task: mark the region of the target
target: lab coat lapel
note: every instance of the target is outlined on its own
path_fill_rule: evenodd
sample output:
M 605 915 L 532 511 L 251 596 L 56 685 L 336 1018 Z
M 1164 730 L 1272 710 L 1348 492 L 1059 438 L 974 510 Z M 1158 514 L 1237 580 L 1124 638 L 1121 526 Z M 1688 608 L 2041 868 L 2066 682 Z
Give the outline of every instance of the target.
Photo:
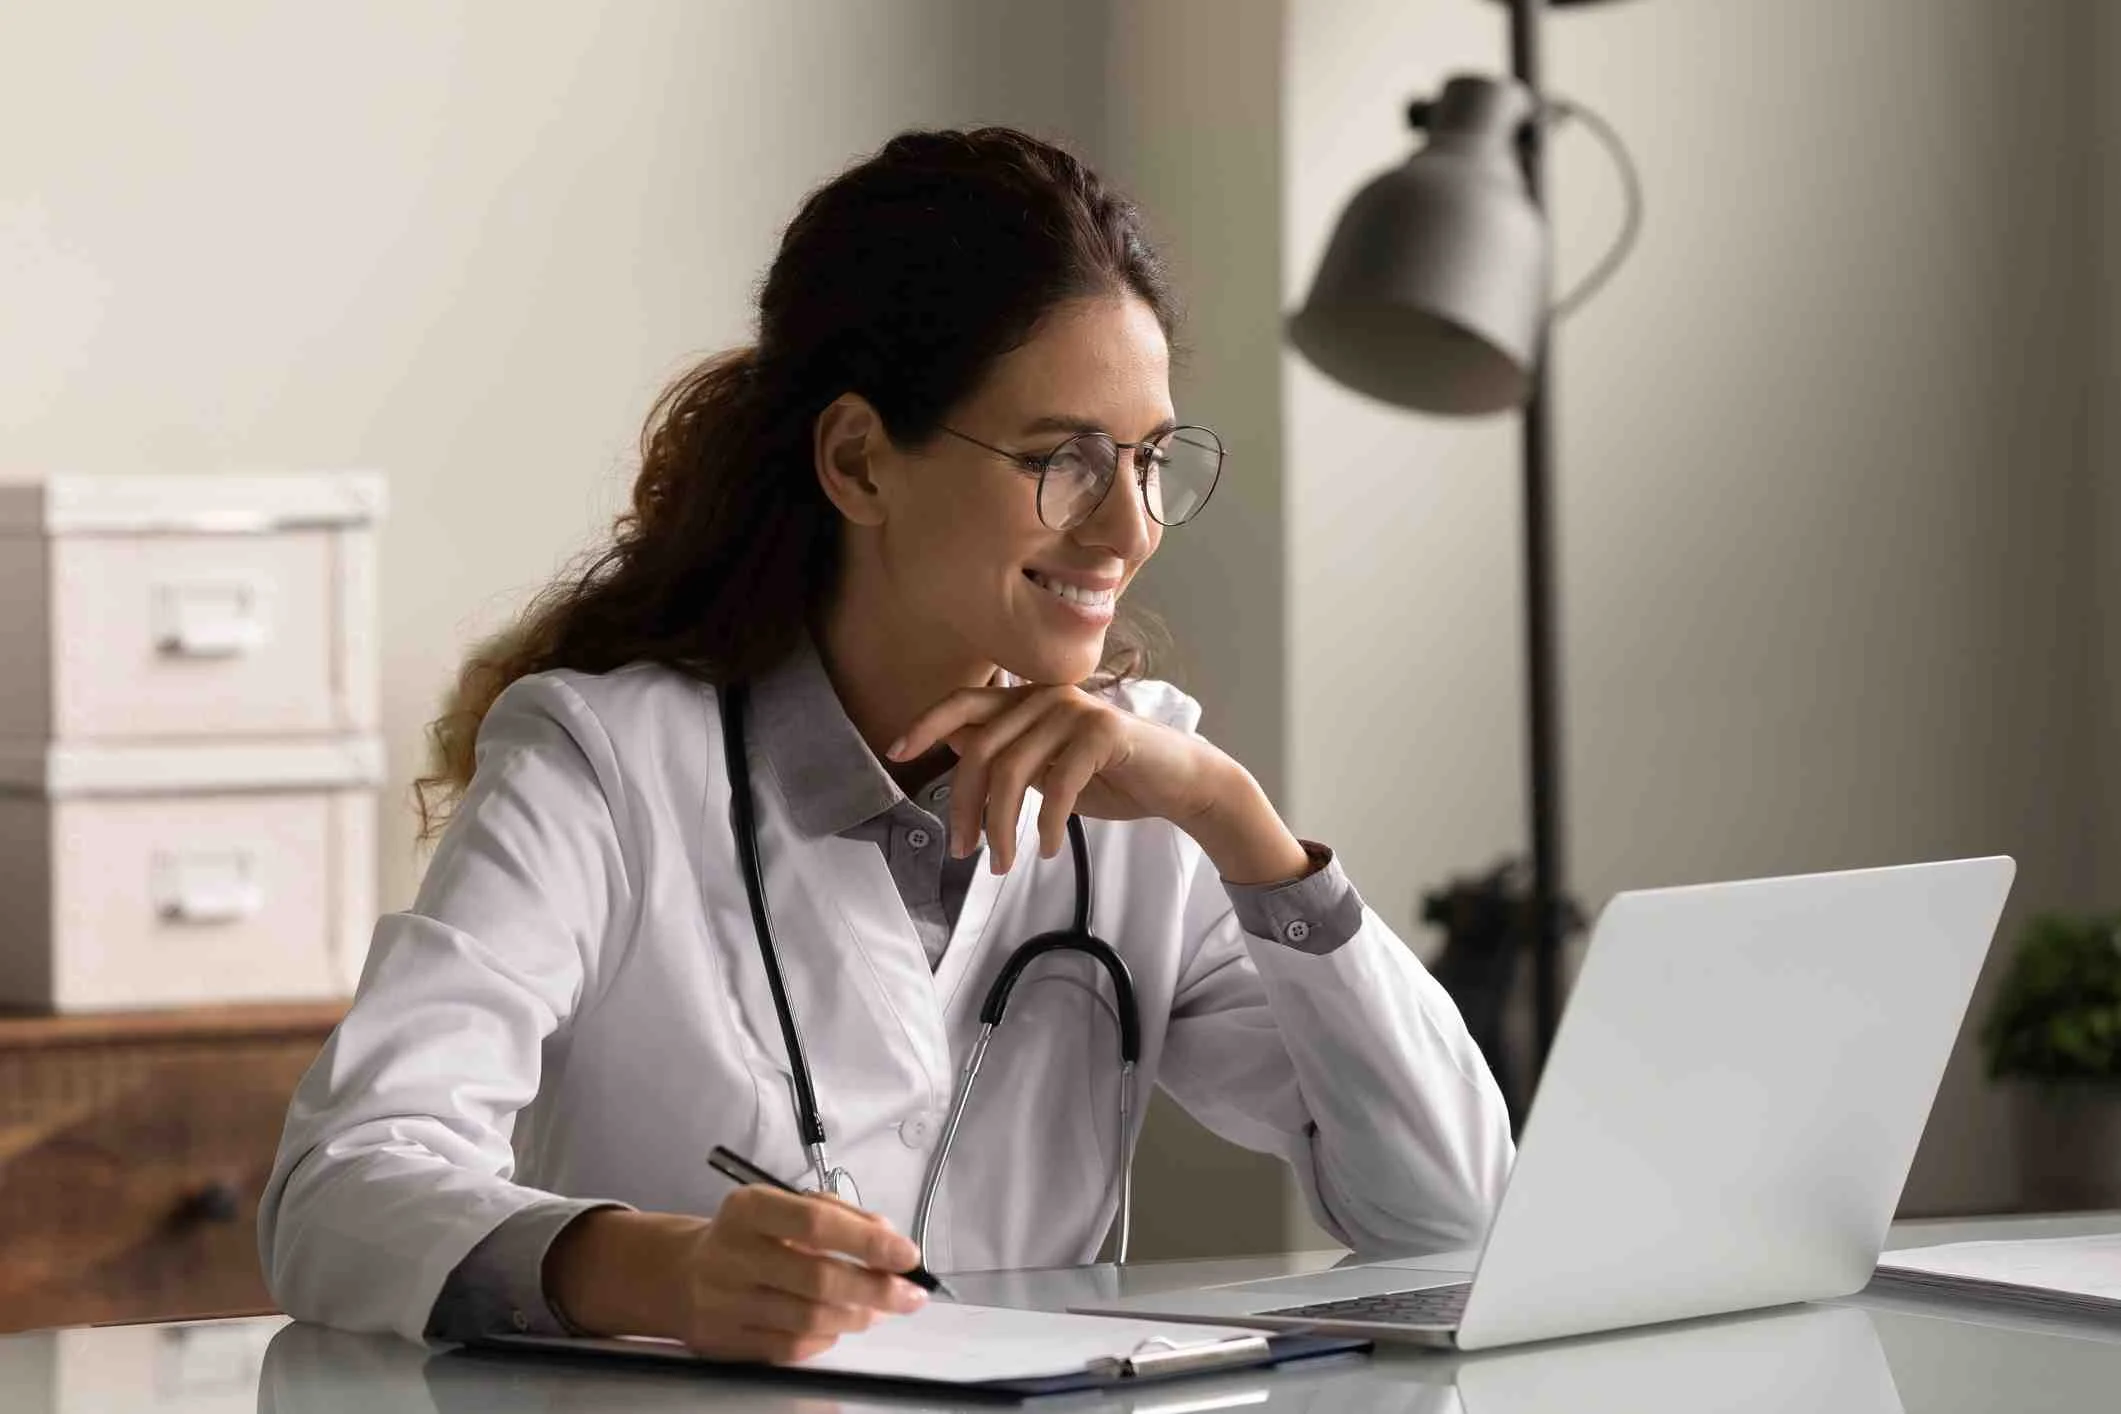
M 938 1104 L 948 1092 L 952 1073 L 948 1036 L 926 953 L 883 855 L 871 841 L 832 836 L 814 842 L 821 870 L 813 886 L 828 890 L 835 898 L 846 933 L 844 954 L 851 965 L 864 967 L 875 980 L 883 1006 L 875 1017 L 878 1042 L 889 1049 L 908 1048 L 917 1056 Z M 861 986 L 861 979 L 849 977 L 849 985 Z
M 951 1022 L 953 1037 L 972 1028 L 981 997 L 960 997 L 967 976 L 988 971 L 974 966 L 989 947 L 1014 947 L 1021 939 L 1005 936 L 990 944 L 997 923 L 1021 913 L 1021 892 L 1026 889 L 1037 849 L 1036 825 L 1042 798 L 1034 788 L 1028 790 L 1020 813 L 1016 833 L 1015 867 L 1005 876 L 994 875 L 988 858 L 983 857 L 968 890 L 942 961 L 933 978 L 934 991 L 941 1000 L 941 1011 Z M 962 1038 L 969 1044 L 969 1033 Z

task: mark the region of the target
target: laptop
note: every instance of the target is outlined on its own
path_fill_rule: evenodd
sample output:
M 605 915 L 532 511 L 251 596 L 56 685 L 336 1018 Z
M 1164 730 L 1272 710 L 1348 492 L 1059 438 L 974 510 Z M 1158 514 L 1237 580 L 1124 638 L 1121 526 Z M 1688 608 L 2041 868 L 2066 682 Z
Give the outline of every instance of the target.
M 1617 894 L 1600 915 L 1524 1129 L 1514 1169 L 1483 1246 L 1474 1251 L 1345 1265 L 1321 1272 L 1141 1296 L 1076 1308 L 1116 1314 L 1335 1332 L 1473 1350 L 1852 1294 L 1869 1282 L 2016 869 L 2011 858 L 1994 857 Z

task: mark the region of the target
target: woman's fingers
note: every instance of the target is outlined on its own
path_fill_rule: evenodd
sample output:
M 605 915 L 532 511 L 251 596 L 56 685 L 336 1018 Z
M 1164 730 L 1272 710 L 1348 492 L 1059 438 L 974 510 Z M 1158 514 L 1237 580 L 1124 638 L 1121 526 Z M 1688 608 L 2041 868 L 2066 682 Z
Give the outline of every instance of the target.
M 1002 714 L 1025 695 L 1022 688 L 969 688 L 954 692 L 921 715 L 887 751 L 887 758 L 894 760 L 913 760 L 965 727 L 979 724 Z
M 1105 751 L 1102 743 L 1093 739 L 1079 738 L 1069 744 L 1048 767 L 1040 786 L 1042 797 L 1039 820 L 1039 833 L 1042 858 L 1054 858 L 1065 845 L 1067 818 L 1074 812 L 1076 801 L 1104 764 Z
M 926 1304 L 926 1294 L 904 1278 L 785 1243 L 772 1242 L 749 1254 L 749 1264 L 761 1286 L 809 1303 L 875 1312 L 909 1313 Z
M 950 835 L 954 854 L 962 858 L 972 853 L 988 801 L 995 762 L 1019 739 L 1054 712 L 1060 696 L 1043 692 L 1024 696 L 1007 711 L 955 734 L 951 742 L 960 759 L 954 771 L 949 812 Z M 1000 835 L 990 828 L 987 835 L 989 847 L 1000 852 L 1013 848 L 1013 826 L 1010 835 Z M 995 857 L 998 872 L 1006 868 L 1001 852 Z
M 780 1327 L 766 1324 L 759 1314 L 765 1292 L 728 1290 L 699 1314 L 704 1317 L 698 1327 L 686 1335 L 684 1343 L 694 1352 L 719 1360 L 789 1363 L 807 1359 L 831 1347 L 842 1332 Z
M 992 867 L 995 873 L 1005 873 L 1013 866 L 1018 822 L 1025 795 L 1032 785 L 1046 777 L 1052 762 L 1076 741 L 1086 742 L 1093 752 L 1101 745 L 1085 715 L 1058 703 L 1000 748 L 987 772 L 985 814 Z
M 762 1285 L 736 1295 L 741 1310 L 736 1314 L 745 1326 L 762 1331 L 781 1332 L 800 1337 L 831 1337 L 868 1329 L 882 1313 L 877 1308 L 810 1301 L 775 1288 Z
M 728 1195 L 708 1231 L 696 1275 L 688 1346 L 716 1358 L 792 1361 L 807 1358 L 830 1346 L 839 1335 L 868 1328 L 880 1313 L 907 1313 L 925 1304 L 926 1293 L 894 1274 L 918 1263 L 918 1249 L 879 1217 L 825 1196 L 789 1193 L 753 1184 Z
M 886 1273 L 908 1271 L 920 1261 L 917 1246 L 877 1216 L 851 1206 L 805 1194 L 791 1194 L 761 1185 L 747 1185 L 726 1197 L 717 1219 L 733 1219 L 741 1230 L 795 1244 L 819 1252 L 838 1252 Z

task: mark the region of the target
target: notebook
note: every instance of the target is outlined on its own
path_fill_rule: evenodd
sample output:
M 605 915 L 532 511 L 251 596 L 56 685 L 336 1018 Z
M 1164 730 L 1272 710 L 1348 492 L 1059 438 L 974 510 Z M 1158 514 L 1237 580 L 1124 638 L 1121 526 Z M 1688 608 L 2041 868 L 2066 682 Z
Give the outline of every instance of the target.
M 475 1343 L 481 1347 L 696 1364 L 706 1370 L 741 1369 L 748 1375 L 769 1371 L 795 1378 L 821 1378 L 951 1387 L 1016 1397 L 1260 1366 L 1369 1348 L 1368 1340 L 1294 1335 L 1268 1331 L 936 1302 L 912 1314 L 881 1320 L 867 1331 L 843 1335 L 828 1351 L 789 1366 L 736 1366 L 698 1356 L 676 1341 L 639 1337 L 600 1338 L 498 1335 Z
M 2089 1236 L 2030 1240 L 1969 1242 L 1887 1252 L 1881 1259 L 1872 1285 L 1879 1289 L 1976 1298 L 2042 1311 L 2121 1317 L 2121 1233 Z

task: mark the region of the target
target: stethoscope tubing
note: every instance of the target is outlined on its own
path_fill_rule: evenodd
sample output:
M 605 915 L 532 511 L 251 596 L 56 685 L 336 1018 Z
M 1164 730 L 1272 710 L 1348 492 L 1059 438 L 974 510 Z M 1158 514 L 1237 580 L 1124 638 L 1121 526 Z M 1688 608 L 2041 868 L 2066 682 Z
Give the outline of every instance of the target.
M 1119 1191 L 1116 1261 L 1124 1264 L 1131 1229 L 1131 1092 L 1140 1052 L 1140 1019 L 1130 971 L 1114 948 L 1090 932 L 1091 868 L 1081 817 L 1071 813 L 1066 824 L 1076 873 L 1073 918 L 1070 928 L 1038 935 L 1015 949 L 991 984 L 980 1009 L 981 1030 L 956 1081 L 948 1116 L 920 1190 L 912 1239 L 925 1250 L 928 1219 L 980 1067 L 1018 980 L 1033 961 L 1051 951 L 1074 951 L 1090 956 L 1106 973 L 1113 985 L 1121 1055 L 1117 1184 Z M 748 696 L 744 683 L 718 688 L 726 771 L 730 782 L 733 835 L 752 920 L 789 1063 L 799 1136 L 821 1188 L 830 1191 L 832 1171 L 814 1085 L 772 930 L 757 847 L 756 817 L 745 745 L 744 717 Z
M 743 728 L 748 693 L 744 684 L 731 684 L 718 692 L 723 715 L 725 764 L 731 784 L 733 833 L 749 906 L 792 1075 L 800 1140 L 807 1150 L 824 1144 L 826 1139 L 807 1058 L 774 941 L 757 847 L 757 828 Z

